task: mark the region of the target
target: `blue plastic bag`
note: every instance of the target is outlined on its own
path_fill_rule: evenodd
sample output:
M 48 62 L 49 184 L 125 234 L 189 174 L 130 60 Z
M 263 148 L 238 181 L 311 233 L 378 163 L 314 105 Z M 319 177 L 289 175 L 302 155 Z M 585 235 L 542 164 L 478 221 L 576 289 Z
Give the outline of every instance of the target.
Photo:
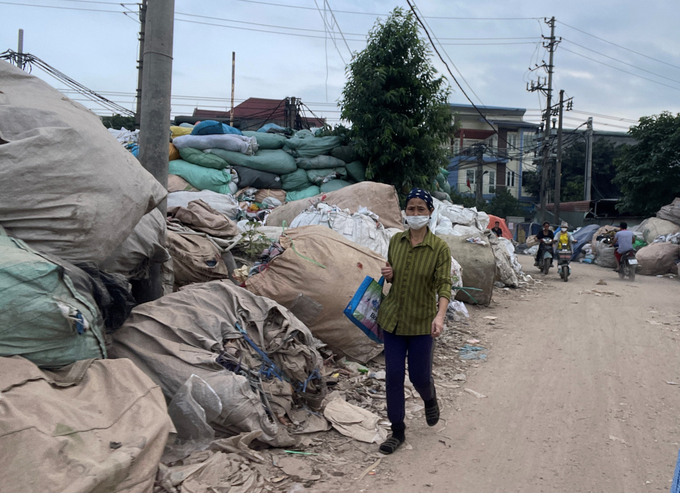
M 203 135 L 226 134 L 235 134 L 242 135 L 241 131 L 235 128 L 225 124 L 218 122 L 214 120 L 204 120 L 195 125 L 192 130 L 191 135 Z
M 383 292 L 384 278 L 382 277 L 377 281 L 368 275 L 358 289 L 350 302 L 343 312 L 349 320 L 362 330 L 370 339 L 378 343 L 384 343 L 384 334 L 377 321 L 379 308 L 383 297 Z

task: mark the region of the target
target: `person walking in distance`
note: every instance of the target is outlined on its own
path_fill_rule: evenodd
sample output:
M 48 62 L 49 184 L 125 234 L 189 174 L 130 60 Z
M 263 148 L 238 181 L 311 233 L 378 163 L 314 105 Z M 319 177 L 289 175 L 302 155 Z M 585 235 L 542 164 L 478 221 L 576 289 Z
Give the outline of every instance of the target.
M 387 454 L 394 453 L 405 440 L 405 407 L 404 384 L 406 362 L 408 358 L 409 378 L 424 402 L 427 425 L 433 426 L 438 422 L 440 413 L 432 373 L 434 342 L 443 332 L 445 316 L 452 290 L 451 275 L 451 256 L 449 246 L 429 230 L 428 224 L 434 208 L 431 194 L 415 187 L 407 196 L 405 214 L 409 229 L 392 237 L 388 251 L 388 262 L 381 272 L 386 281 L 392 284 L 390 291 L 379 307 L 378 323 L 384 332 L 384 349 L 386 365 L 386 391 L 388 419 L 391 423 L 392 434 L 380 447 L 380 452 Z

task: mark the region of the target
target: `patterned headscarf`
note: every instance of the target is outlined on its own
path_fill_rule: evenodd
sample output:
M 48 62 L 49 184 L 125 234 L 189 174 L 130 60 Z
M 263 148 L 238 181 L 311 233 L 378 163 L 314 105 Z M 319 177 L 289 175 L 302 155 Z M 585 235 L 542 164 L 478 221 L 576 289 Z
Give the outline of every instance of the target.
M 433 203 L 433 199 L 430 193 L 422 189 L 418 188 L 413 188 L 409 193 L 406 200 L 406 205 L 411 199 L 415 198 L 422 199 L 426 204 L 429 210 L 433 210 L 434 208 Z

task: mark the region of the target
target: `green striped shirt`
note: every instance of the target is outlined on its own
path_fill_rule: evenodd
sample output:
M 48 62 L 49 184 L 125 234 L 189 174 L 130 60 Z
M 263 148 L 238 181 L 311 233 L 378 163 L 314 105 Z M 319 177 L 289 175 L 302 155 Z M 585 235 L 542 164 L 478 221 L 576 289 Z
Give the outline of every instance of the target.
M 431 325 L 438 311 L 437 302 L 439 298 L 451 299 L 451 256 L 449 247 L 442 239 L 437 237 L 428 229 L 423 242 L 413 248 L 410 239 L 410 230 L 394 235 L 389 243 L 388 260 L 393 269 L 393 281 L 390 291 L 379 307 L 378 322 L 383 330 L 393 333 L 398 326 L 397 335 L 426 335 L 431 333 Z

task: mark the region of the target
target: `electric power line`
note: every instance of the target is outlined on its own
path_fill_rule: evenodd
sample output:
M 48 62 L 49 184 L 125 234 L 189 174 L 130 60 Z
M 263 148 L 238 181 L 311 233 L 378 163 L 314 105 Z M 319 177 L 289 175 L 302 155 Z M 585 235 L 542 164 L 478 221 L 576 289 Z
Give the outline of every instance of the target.
M 612 42 L 605 39 L 589 33 L 580 29 L 576 28 L 558 20 L 564 26 L 587 35 L 604 42 L 638 55 L 652 60 L 675 68 L 680 69 L 680 66 L 674 65 L 664 61 L 644 54 L 625 47 L 621 45 Z
M 48 8 L 55 9 L 63 10 L 84 11 L 94 12 L 109 13 L 116 13 L 125 14 L 125 12 L 120 10 L 89 9 L 85 8 L 69 7 L 55 6 L 43 5 L 29 4 L 14 2 L 0 1 L 0 4 L 9 5 L 28 7 Z
M 608 67 L 628 74 L 663 86 L 680 91 L 680 88 L 663 83 L 634 73 L 614 66 L 595 59 L 576 52 L 570 50 L 566 48 L 562 47 L 562 50 L 566 51 L 573 54 Z
M 642 68 L 624 61 L 618 59 L 610 56 L 591 49 L 576 43 L 562 37 L 562 41 L 565 41 L 581 48 L 591 52 L 597 54 L 615 61 L 629 66 L 639 70 L 673 82 L 680 84 L 680 81 L 675 79 L 670 78 Z

